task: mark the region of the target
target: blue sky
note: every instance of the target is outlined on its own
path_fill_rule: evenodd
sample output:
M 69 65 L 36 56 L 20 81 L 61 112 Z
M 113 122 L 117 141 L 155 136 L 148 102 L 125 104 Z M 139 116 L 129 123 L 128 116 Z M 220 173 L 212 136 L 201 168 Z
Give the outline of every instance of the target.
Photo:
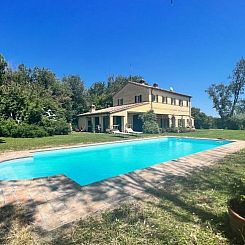
M 205 112 L 211 115 L 217 115 L 212 108 L 212 104 L 204 90 L 213 82 L 227 81 L 227 77 L 231 74 L 235 64 L 240 58 L 245 56 L 245 0 L 232 0 L 174 0 L 172 6 L 169 0 L 86 0 L 24 0 L 1 1 L 0 27 L 0 51 L 14 68 L 20 63 L 33 66 L 47 67 L 54 71 L 58 77 L 70 74 L 79 74 L 87 86 L 96 81 L 105 81 L 109 75 L 123 75 L 136 74 L 141 75 L 150 83 L 156 82 L 162 87 L 167 89 L 171 86 L 177 91 L 193 95 L 193 105 L 200 108 Z

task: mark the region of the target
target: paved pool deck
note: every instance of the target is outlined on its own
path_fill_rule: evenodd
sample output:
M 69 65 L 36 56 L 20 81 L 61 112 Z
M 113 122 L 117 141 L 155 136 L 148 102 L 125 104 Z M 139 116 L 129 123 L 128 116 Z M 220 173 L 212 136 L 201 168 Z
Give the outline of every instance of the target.
M 178 176 L 186 176 L 192 172 L 214 164 L 227 155 L 238 151 L 245 148 L 245 141 L 233 141 L 232 143 L 191 155 L 155 165 L 151 167 L 139 170 L 82 187 L 64 175 L 58 175 L 45 178 L 40 178 L 31 180 L 13 181 L 0 181 L 0 208 L 4 206 L 19 203 L 23 204 L 29 211 L 25 214 L 31 216 L 35 226 L 41 228 L 42 230 L 49 231 L 74 221 L 82 219 L 97 212 L 114 208 L 123 202 L 139 198 L 148 194 L 149 188 L 155 188 L 169 179 Z M 24 152 L 15 152 L 5 153 L 4 157 L 0 155 L 1 161 L 9 159 L 31 156 L 32 152 L 26 151 Z

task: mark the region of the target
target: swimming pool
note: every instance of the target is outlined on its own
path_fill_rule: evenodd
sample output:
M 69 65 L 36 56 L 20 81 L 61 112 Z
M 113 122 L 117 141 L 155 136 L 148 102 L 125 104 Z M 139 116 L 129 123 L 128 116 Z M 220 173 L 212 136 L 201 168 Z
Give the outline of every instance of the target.
M 13 160 L 0 163 L 0 180 L 12 180 L 29 179 L 41 177 L 45 177 L 59 174 L 63 174 L 70 178 L 81 185 L 85 185 L 130 172 L 135 170 L 144 168 L 181 157 L 230 143 L 230 141 L 220 140 L 193 139 L 168 137 L 164 138 L 152 139 L 119 143 L 113 143 L 84 147 L 34 153 L 32 157 Z

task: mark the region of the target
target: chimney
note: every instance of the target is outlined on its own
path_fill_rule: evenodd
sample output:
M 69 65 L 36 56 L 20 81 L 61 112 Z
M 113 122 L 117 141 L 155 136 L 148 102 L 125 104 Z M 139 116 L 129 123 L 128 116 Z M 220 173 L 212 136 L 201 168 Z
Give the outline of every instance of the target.
M 139 82 L 141 84 L 146 84 L 145 80 L 144 79 L 140 79 Z
M 153 86 L 154 88 L 158 88 L 158 84 L 156 83 L 154 83 Z
M 90 110 L 90 112 L 95 112 L 96 110 L 96 106 L 93 104 L 92 103 Z

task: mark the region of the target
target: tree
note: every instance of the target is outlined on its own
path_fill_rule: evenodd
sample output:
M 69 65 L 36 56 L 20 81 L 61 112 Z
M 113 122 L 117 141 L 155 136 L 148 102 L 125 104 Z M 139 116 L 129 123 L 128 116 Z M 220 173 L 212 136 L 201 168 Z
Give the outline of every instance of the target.
M 235 111 L 235 109 L 239 100 L 240 95 L 244 93 L 245 81 L 245 60 L 242 58 L 237 64 L 233 72 L 232 80 L 230 86 L 231 93 L 233 94 L 233 99 L 230 114 L 230 116 L 233 116 Z
M 227 85 L 223 84 L 225 83 L 216 84 L 212 84 L 206 91 L 209 95 L 213 102 L 214 108 L 216 109 L 220 116 L 223 121 L 225 118 L 233 116 L 236 112 L 236 110 L 239 110 L 239 106 L 241 98 L 239 97 L 244 93 L 245 81 L 245 60 L 241 59 L 237 64 L 233 72 L 230 83 Z
M 3 77 L 5 73 L 5 71 L 7 67 L 7 63 L 2 55 L 0 53 L 0 87 L 3 82 Z
M 51 71 L 45 68 L 43 68 L 35 67 L 33 70 L 33 81 L 40 85 L 42 87 L 46 90 L 50 90 L 52 91 L 55 86 L 57 82 L 55 74 Z
M 236 110 L 237 114 L 245 114 L 245 99 L 241 99 L 243 100 L 240 100 L 237 106 Z
M 191 113 L 194 118 L 195 128 L 198 129 L 205 129 L 214 128 L 215 125 L 214 118 L 210 116 L 208 116 L 198 108 L 192 107 L 191 112 Z
M 231 92 L 230 87 L 222 83 L 217 85 L 216 84 L 212 84 L 206 91 L 209 95 L 210 98 L 212 99 L 214 107 L 217 111 L 222 119 L 230 115 L 230 109 L 232 104 L 231 101 Z
M 88 94 L 90 103 L 90 105 L 94 104 L 95 105 L 97 109 L 101 109 L 107 107 L 110 102 L 108 101 L 110 100 L 108 97 L 107 88 L 105 82 L 97 82 L 93 84 L 92 85 L 88 90 Z
M 87 96 L 88 98 L 87 93 L 85 89 L 84 83 L 79 76 L 73 75 L 69 75 L 71 76 L 64 77 L 62 80 L 64 87 L 68 92 L 71 100 L 71 107 L 70 109 L 66 108 L 73 114 L 71 115 L 72 119 L 76 121 L 77 115 L 84 112 L 88 109 Z
M 22 93 L 22 86 L 13 82 L 10 83 L 2 86 L 1 94 L 0 99 L 0 114 L 2 118 L 8 119 L 9 118 L 18 121 L 23 119 L 24 113 L 25 108 L 27 104 L 27 100 L 26 95 Z

